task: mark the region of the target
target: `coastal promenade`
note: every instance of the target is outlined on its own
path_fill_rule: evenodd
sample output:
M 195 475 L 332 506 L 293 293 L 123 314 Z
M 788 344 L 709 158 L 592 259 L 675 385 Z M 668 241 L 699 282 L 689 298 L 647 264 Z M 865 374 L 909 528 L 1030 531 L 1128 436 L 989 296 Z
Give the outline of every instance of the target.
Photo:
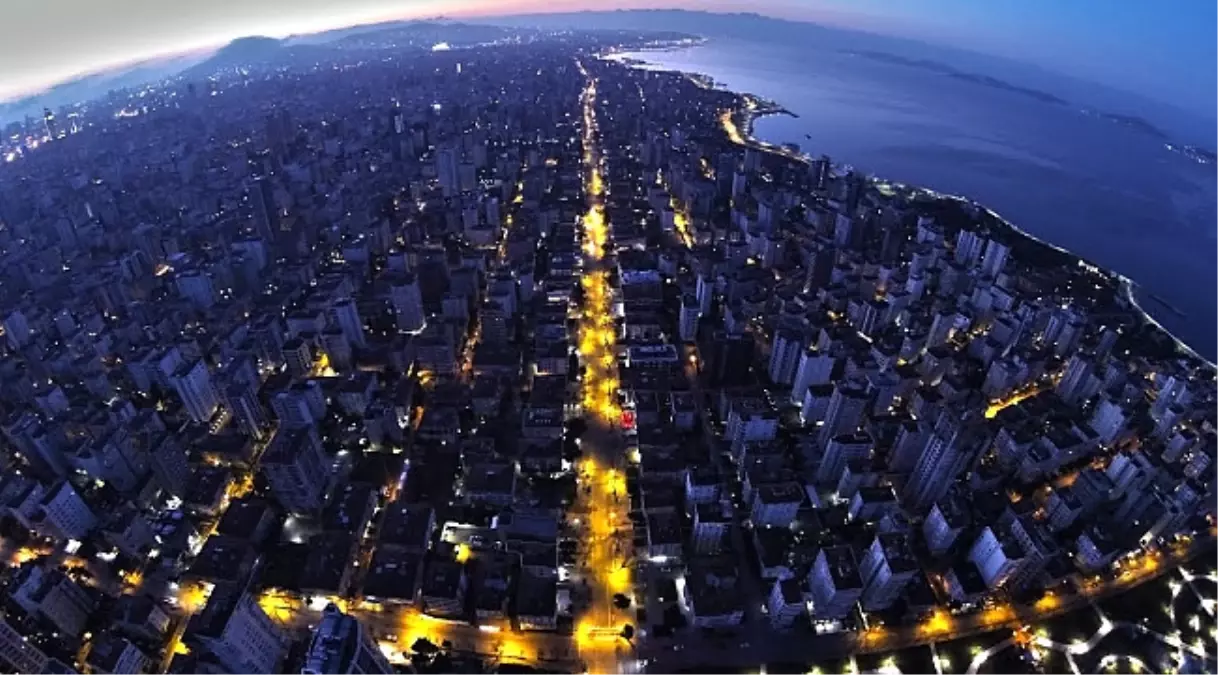
M 1191 541 L 1188 545 L 1130 566 L 1127 573 L 1106 582 L 1088 586 L 1072 594 L 1048 595 L 1031 605 L 997 605 L 972 614 L 955 616 L 941 609 L 919 624 L 873 628 L 866 631 L 847 631 L 814 635 L 803 632 L 786 634 L 757 630 L 725 643 L 698 635 L 681 636 L 679 649 L 674 649 L 675 642 L 645 642 L 638 655 L 647 660 L 646 671 L 657 673 L 689 671 L 708 664 L 726 668 L 750 668 L 762 663 L 808 663 L 845 658 L 851 655 L 888 652 L 975 636 L 1000 630 L 1014 630 L 1070 613 L 1150 582 L 1201 556 L 1214 554 L 1215 539 L 1212 535 Z
M 1120 294 L 1140 320 L 1151 325 L 1174 343 L 1180 352 L 1200 361 L 1211 369 L 1218 369 L 1218 364 L 1204 357 L 1172 333 L 1142 306 L 1137 297 L 1138 285 L 1136 281 L 1122 274 L 1096 266 L 1074 252 L 1033 235 L 989 209 L 965 196 L 938 192 L 927 188 L 874 178 L 877 185 L 976 206 L 1001 223 L 1011 231 L 1033 242 L 1074 258 L 1081 264 L 1090 266 L 1116 282 L 1120 287 Z M 722 111 L 720 121 L 723 130 L 733 143 L 783 157 L 789 160 L 807 164 L 812 160 L 809 156 L 786 147 L 760 140 L 752 134 L 753 124 L 760 117 L 773 114 L 791 114 L 777 104 L 761 101 L 750 94 L 738 94 L 740 106 Z M 708 78 L 685 74 L 689 80 L 705 90 L 715 88 Z

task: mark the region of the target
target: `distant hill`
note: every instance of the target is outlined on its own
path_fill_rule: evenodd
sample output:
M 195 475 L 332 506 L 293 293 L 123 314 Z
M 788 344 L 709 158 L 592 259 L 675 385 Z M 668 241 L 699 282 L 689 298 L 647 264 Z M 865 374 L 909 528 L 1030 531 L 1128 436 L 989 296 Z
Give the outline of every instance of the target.
M 387 21 L 340 28 L 309 34 L 289 36 L 283 40 L 288 45 L 307 44 L 327 44 L 351 38 L 373 34 L 386 34 L 397 31 L 412 30 L 424 30 L 440 26 L 449 26 L 458 25 L 440 17 L 430 19 L 416 19 Z M 488 26 L 479 26 L 480 29 Z
M 243 68 L 263 68 L 289 64 L 295 58 L 326 51 L 327 47 L 314 45 L 287 45 L 284 41 L 274 38 L 262 36 L 252 36 L 235 39 L 217 51 L 209 58 L 182 71 L 178 74 L 185 79 L 196 79 L 206 77 L 218 72 Z
M 531 27 L 543 29 L 630 30 L 671 31 L 722 38 L 736 38 L 749 40 L 828 39 L 838 42 L 866 37 L 875 38 L 879 36 L 806 22 L 800 22 L 774 18 L 751 12 L 723 13 L 694 10 L 668 9 L 639 10 L 638 9 L 536 14 L 524 14 L 468 19 L 468 22 L 517 27 Z
M 282 40 L 286 45 L 303 45 L 307 44 L 316 45 L 329 43 L 350 36 L 373 32 L 399 27 L 409 21 L 387 21 L 375 23 L 358 25 L 328 30 L 315 33 L 290 35 Z
M 449 22 L 437 20 L 380 23 L 374 31 L 334 31 L 336 38 L 325 44 L 343 49 L 429 48 L 441 42 L 456 48 L 492 43 L 513 36 L 524 36 L 534 33 L 534 29 L 520 28 L 507 28 L 503 26 Z
M 279 57 L 286 46 L 281 40 L 275 38 L 263 36 L 249 36 L 234 39 L 215 53 L 208 61 L 220 64 L 230 62 L 236 64 Z
M 491 42 L 522 31 L 493 25 L 452 22 L 439 18 L 425 21 L 410 20 L 382 22 L 278 39 L 265 36 L 253 36 L 238 38 L 219 48 L 189 54 L 157 59 L 79 77 L 58 84 L 44 91 L 0 104 L 0 124 L 20 118 L 41 116 L 44 107 L 55 108 L 102 97 L 111 91 L 138 86 L 173 77 L 201 79 L 219 72 L 245 68 L 287 67 L 294 59 L 318 57 L 333 49 L 347 50 L 397 48 L 428 48 L 439 42 L 447 42 L 455 47 Z
M 0 104 L 0 123 L 29 116 L 40 117 L 44 108 L 57 108 L 61 106 L 99 98 L 114 90 L 139 86 L 171 77 L 208 58 L 212 51 L 203 51 L 188 54 L 149 60 L 75 78 L 60 83 L 44 91 Z

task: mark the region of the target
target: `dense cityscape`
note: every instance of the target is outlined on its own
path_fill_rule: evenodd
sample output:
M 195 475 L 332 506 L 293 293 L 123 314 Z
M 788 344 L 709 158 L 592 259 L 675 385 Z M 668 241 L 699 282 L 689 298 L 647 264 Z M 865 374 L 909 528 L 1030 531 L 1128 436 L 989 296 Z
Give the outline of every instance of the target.
M 291 68 L 267 45 L 240 41 L 183 77 L 12 123 L 0 141 L 0 377 L 0 524 L 3 594 L 0 659 L 6 672 L 180 673 L 573 672 L 1214 672 L 1218 575 L 1214 566 L 1217 393 L 1214 367 L 1165 332 L 1139 307 L 1131 281 L 1022 232 L 978 203 L 864 175 L 827 157 L 752 140 L 751 120 L 781 105 L 725 90 L 697 75 L 649 70 L 614 53 L 691 42 L 694 36 L 600 31 L 545 33 L 408 23 L 293 55 Z

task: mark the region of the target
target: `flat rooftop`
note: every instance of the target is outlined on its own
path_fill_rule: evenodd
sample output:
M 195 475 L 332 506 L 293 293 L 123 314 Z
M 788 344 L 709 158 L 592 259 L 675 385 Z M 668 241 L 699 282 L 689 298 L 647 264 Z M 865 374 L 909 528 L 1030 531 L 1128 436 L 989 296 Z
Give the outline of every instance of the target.
M 862 588 L 862 583 L 855 555 L 850 547 L 845 545 L 823 547 L 820 552 L 825 558 L 836 590 Z

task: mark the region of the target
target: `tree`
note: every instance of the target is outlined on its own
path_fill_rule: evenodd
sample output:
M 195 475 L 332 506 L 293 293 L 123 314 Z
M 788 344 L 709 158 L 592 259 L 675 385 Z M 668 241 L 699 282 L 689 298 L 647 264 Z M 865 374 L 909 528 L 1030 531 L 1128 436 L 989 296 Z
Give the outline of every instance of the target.
M 413 643 L 411 648 L 413 652 L 423 655 L 433 655 L 439 652 L 439 647 L 426 638 L 420 637 Z
M 446 653 L 441 653 L 436 656 L 427 672 L 438 673 L 450 673 L 454 672 L 454 665 L 451 657 Z

